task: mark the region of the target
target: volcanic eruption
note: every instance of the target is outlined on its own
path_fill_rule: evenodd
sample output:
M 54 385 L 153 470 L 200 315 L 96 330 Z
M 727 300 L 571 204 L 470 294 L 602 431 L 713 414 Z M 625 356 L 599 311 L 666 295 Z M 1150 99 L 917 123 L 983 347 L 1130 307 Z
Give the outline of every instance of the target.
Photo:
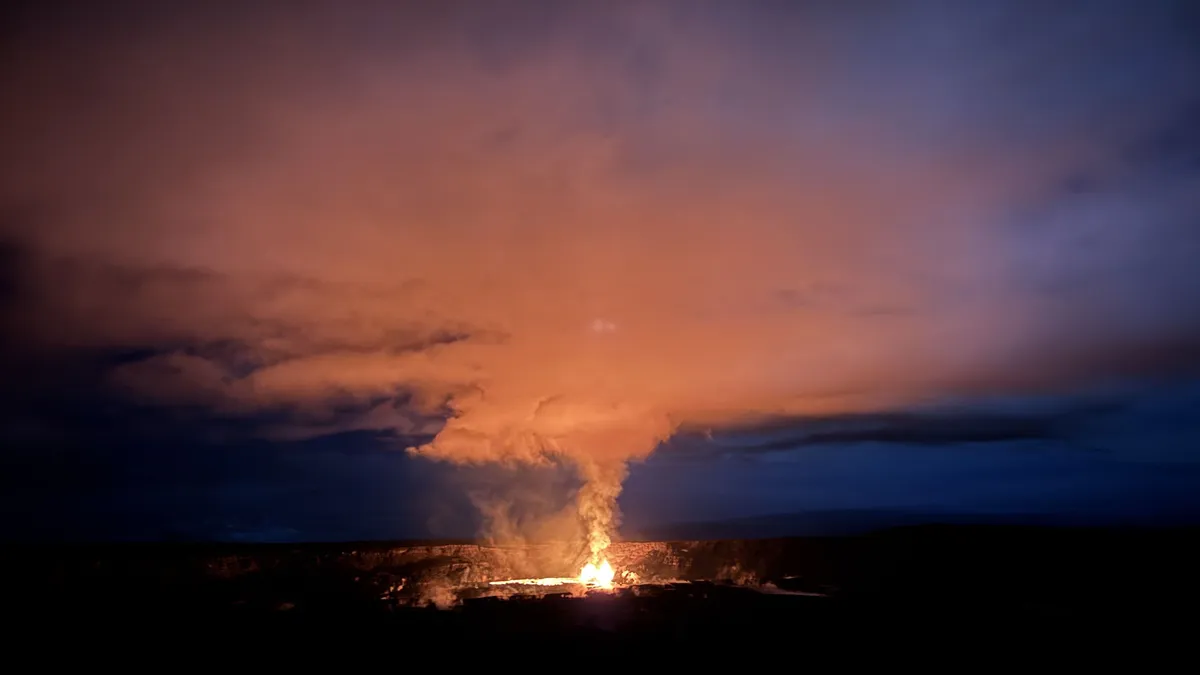
M 603 391 L 604 382 L 572 380 L 553 381 L 562 390 L 570 386 L 579 387 L 580 396 L 560 395 L 531 400 L 524 415 L 507 406 L 497 407 L 480 388 L 473 389 L 469 397 L 451 399 L 455 414 L 430 443 L 409 449 L 411 454 L 460 463 L 499 462 L 538 464 L 562 460 L 573 467 L 582 483 L 574 499 L 581 536 L 586 543 L 585 558 L 579 577 L 581 583 L 609 587 L 615 573 L 605 554 L 619 520 L 617 501 L 627 470 L 627 462 L 647 455 L 674 430 L 668 418 L 654 409 L 583 395 L 587 391 Z M 544 380 L 540 383 L 547 387 L 552 381 Z
M 19 280 L 4 287 L 5 326 L 20 326 L 40 363 L 77 351 L 97 360 L 95 379 L 136 401 L 208 415 L 217 440 L 246 433 L 288 443 L 354 432 L 444 463 L 571 467 L 581 483 L 569 511 L 578 550 L 564 574 L 601 586 L 621 576 L 605 554 L 620 522 L 617 502 L 627 470 L 681 428 L 719 429 L 763 418 L 886 412 L 937 399 L 1063 387 L 1106 375 L 1099 366 L 1178 352 L 1172 322 L 1194 318 L 1158 298 L 1197 308 L 1188 220 L 1169 211 L 1195 201 L 1195 186 L 1182 182 L 1143 194 L 1163 216 L 1131 237 L 1122 233 L 1124 194 L 1048 207 L 1047 195 L 1124 174 L 1125 149 L 1142 145 L 1142 119 L 1102 96 L 1038 119 L 1026 94 L 1083 90 L 1084 75 L 1139 62 L 1123 56 L 1098 69 L 1079 67 L 1104 54 L 1084 42 L 1061 49 L 1056 30 L 1078 31 L 1075 15 L 1038 6 L 1037 29 L 1021 37 L 1038 57 L 1009 60 L 1008 33 L 969 17 L 963 2 L 921 9 L 878 7 L 864 24 L 849 3 L 740 13 L 740 3 L 356 3 L 312 2 L 303 11 L 278 3 L 239 3 L 236 10 L 201 3 L 124 22 L 118 34 L 83 27 L 54 43 L 23 32 L 0 68 L 17 89 L 0 132 L 6 152 L 0 246 L 17 243 Z M 1109 268 L 1132 272 L 1098 284 L 1086 272 Z M 1138 35 L 1119 22 L 1105 41 Z M 1056 53 L 1055 68 L 1028 68 Z

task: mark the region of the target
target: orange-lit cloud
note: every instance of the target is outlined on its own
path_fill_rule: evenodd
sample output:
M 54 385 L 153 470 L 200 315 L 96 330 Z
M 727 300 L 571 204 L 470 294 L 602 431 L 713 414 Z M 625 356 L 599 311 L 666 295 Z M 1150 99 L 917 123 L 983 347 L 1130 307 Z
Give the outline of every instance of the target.
M 997 52 L 1009 14 L 981 21 L 950 12 L 803 12 L 764 5 L 745 11 L 700 3 L 533 6 L 506 13 L 469 3 L 438 10 L 398 9 L 391 3 L 355 3 L 351 9 L 315 4 L 296 11 L 194 9 L 177 16 L 146 14 L 105 39 L 64 30 L 57 41 L 21 40 L 14 75 L 21 98 L 5 120 L 4 199 L 39 214 L 6 227 L 38 261 L 27 276 L 25 329 L 43 344 L 159 347 L 167 353 L 121 367 L 112 381 L 132 394 L 230 411 L 294 410 L 292 435 L 346 428 L 440 433 L 419 454 L 456 461 L 538 461 L 562 455 L 595 472 L 647 454 L 682 424 L 715 425 L 757 416 L 885 409 L 960 391 L 1063 381 L 1038 355 L 1068 353 L 1073 321 L 1118 321 L 1135 300 L 1045 294 L 1029 286 L 1049 270 L 1143 260 L 1160 249 L 1159 239 L 1124 240 L 1084 197 L 1063 216 L 1037 210 L 1062 181 L 1086 169 L 1104 178 L 1122 170 L 1115 142 L 1134 143 L 1179 106 L 1169 94 L 1159 107 L 1104 108 L 1112 94 L 1077 75 L 1171 49 L 1125 37 L 1110 56 L 1061 39 L 1070 17 L 1048 14 L 1045 27 Z M 330 421 L 320 411 L 332 402 L 385 400 L 402 396 L 406 406 L 370 405 L 359 419 Z M 1186 186 L 1163 184 L 1135 197 L 1188 200 Z M 1067 243 L 1048 242 L 1042 225 L 1057 218 Z M 944 29 L 901 30 L 921 17 Z M 1038 53 L 1061 72 L 1024 63 Z M 1039 95 L 1046 113 L 1022 115 Z

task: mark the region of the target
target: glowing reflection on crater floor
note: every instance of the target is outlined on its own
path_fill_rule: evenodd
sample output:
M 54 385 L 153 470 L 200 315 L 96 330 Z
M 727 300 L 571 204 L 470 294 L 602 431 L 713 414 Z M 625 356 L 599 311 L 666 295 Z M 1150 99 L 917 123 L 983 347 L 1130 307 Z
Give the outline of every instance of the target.
M 581 570 L 578 577 L 553 577 L 497 580 L 488 583 L 493 586 L 513 585 L 536 586 L 551 586 L 582 585 L 591 588 L 612 589 L 614 580 L 617 575 L 607 559 L 602 559 L 598 565 L 592 562 L 587 563 Z M 622 577 L 628 577 L 632 581 L 636 581 L 636 575 L 628 573 Z

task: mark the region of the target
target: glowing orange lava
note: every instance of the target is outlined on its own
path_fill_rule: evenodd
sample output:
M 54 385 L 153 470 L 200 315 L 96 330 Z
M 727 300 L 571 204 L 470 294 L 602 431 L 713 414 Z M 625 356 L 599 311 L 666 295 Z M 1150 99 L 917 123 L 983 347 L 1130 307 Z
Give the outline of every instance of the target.
M 548 577 L 544 578 L 508 579 L 504 580 L 490 581 L 489 585 L 518 585 L 541 586 L 559 586 L 579 583 L 579 579 L 564 577 Z
M 602 559 L 599 565 L 589 562 L 582 569 L 579 576 L 579 582 L 586 585 L 604 588 L 612 588 L 615 573 L 607 559 Z
M 599 565 L 590 562 L 583 566 L 578 577 L 553 577 L 499 580 L 488 582 L 491 585 L 561 586 L 577 584 L 586 586 L 590 588 L 612 589 L 616 573 L 606 558 L 601 558 Z

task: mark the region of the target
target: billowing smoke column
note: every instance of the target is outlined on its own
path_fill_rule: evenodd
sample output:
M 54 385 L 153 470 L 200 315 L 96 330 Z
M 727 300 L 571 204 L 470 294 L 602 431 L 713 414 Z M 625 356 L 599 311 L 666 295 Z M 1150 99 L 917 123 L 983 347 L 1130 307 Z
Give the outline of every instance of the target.
M 531 414 L 494 417 L 485 395 L 476 394 L 457 404 L 457 412 L 430 444 L 409 449 L 415 455 L 460 463 L 501 462 L 537 464 L 552 461 L 566 461 L 574 467 L 583 483 L 575 497 L 578 517 L 586 543 L 589 563 L 599 565 L 619 522 L 617 503 L 629 461 L 645 457 L 674 430 L 667 417 L 650 409 L 638 409 L 616 402 L 604 402 L 594 399 L 570 403 L 564 395 L 532 402 Z
M 584 476 L 585 483 L 578 495 L 578 505 L 580 513 L 586 527 L 590 562 L 599 564 L 601 555 L 611 542 L 611 533 L 616 524 L 617 515 L 615 508 L 624 475 L 625 468 L 623 464 L 610 465 L 601 467 L 593 464 L 583 466 L 581 470 Z

